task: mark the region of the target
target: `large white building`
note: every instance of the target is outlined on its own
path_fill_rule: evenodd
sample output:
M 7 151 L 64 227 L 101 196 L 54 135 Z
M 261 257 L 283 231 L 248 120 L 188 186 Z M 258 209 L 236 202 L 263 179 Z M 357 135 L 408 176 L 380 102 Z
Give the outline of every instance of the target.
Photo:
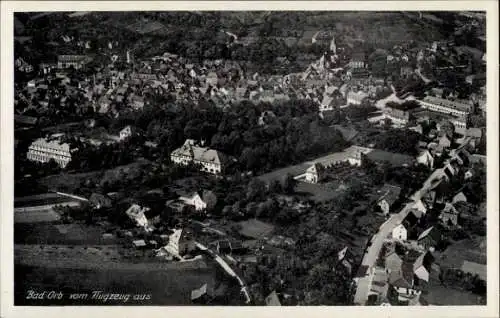
M 187 165 L 191 163 L 198 164 L 202 166 L 202 171 L 208 172 L 214 174 L 220 174 L 224 167 L 224 155 L 216 150 L 204 147 L 197 146 L 193 140 L 187 139 L 183 145 L 179 148 L 174 150 L 171 154 L 171 159 L 174 163 L 183 165 Z
M 29 148 L 27 155 L 27 159 L 33 161 L 44 162 L 48 162 L 52 159 L 63 168 L 71 161 L 72 155 L 72 151 L 68 143 L 61 143 L 59 139 L 52 140 L 43 138 L 39 138 L 32 143 Z
M 364 99 L 369 97 L 370 96 L 366 93 L 360 90 L 361 91 L 353 92 L 352 91 L 347 94 L 347 103 L 349 104 L 360 105 Z
M 426 96 L 425 98 L 419 101 L 422 107 L 433 111 L 442 113 L 449 114 L 460 117 L 467 117 L 473 110 L 473 106 L 470 102 L 461 100 L 450 100 L 433 96 Z

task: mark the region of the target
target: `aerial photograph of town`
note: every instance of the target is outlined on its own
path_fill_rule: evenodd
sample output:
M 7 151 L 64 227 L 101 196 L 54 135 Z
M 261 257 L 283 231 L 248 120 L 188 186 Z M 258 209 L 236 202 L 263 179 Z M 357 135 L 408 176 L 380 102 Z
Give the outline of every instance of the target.
M 15 306 L 434 306 L 487 305 L 486 170 L 486 12 L 472 11 L 50 11 L 14 13 L 14 106 L 14 201 L 13 292 Z

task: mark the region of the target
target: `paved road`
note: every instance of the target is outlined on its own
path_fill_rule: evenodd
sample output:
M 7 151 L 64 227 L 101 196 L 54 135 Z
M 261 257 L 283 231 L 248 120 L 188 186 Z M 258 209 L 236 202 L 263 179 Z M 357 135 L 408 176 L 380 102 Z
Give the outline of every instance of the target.
M 237 274 L 227 263 L 226 261 L 215 252 L 202 244 L 197 242 L 195 242 L 195 244 L 199 249 L 203 251 L 207 251 L 222 268 L 231 276 L 236 278 L 241 287 L 241 291 L 245 296 L 247 305 L 251 300 L 246 284 L 244 282 Z
M 371 238 L 371 243 L 364 256 L 361 264 L 368 267 L 367 275 L 360 278 L 357 282 L 357 287 L 354 299 L 354 303 L 358 305 L 363 305 L 366 303 L 371 286 L 373 275 L 372 271 L 381 249 L 386 238 L 392 231 L 408 214 L 416 201 L 420 200 L 429 190 L 440 176 L 439 171 L 443 168 L 436 168 L 424 183 L 421 188 L 410 197 L 412 201 L 406 204 L 398 214 L 393 214 L 385 223 L 381 225 L 378 232 Z
M 358 305 L 364 305 L 368 298 L 368 294 L 370 290 L 373 277 L 373 273 L 372 270 L 374 266 L 385 240 L 392 231 L 409 212 L 414 203 L 409 203 L 402 209 L 400 213 L 391 215 L 389 219 L 385 223 L 381 225 L 378 232 L 372 237 L 370 246 L 367 250 L 363 258 L 361 265 L 364 266 L 368 266 L 368 274 L 358 280 L 356 292 L 354 299 L 354 303 Z

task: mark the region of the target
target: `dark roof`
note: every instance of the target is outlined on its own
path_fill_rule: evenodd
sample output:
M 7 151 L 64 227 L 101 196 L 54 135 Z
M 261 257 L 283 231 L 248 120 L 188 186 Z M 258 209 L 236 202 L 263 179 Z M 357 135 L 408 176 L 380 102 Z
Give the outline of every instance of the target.
M 365 61 L 366 57 L 365 53 L 363 52 L 355 52 L 357 53 L 353 53 L 351 60 L 356 61 Z
M 432 239 L 436 244 L 441 240 L 441 234 L 439 230 L 434 226 L 432 226 L 421 233 L 418 238 L 418 241 L 428 238 Z
M 411 156 L 398 153 L 393 153 L 377 149 L 374 150 L 366 154 L 367 158 L 371 160 L 380 162 L 385 161 L 389 162 L 393 166 L 397 166 L 410 165 L 416 160 Z
M 391 205 L 395 203 L 398 199 L 401 192 L 401 188 L 396 186 L 388 185 L 386 183 L 380 191 L 382 195 L 379 200 L 380 201 L 384 200 Z
M 402 220 L 403 225 L 412 227 L 413 226 L 417 224 L 418 220 L 417 216 L 413 213 L 411 212 L 409 213 L 408 213 L 406 217 Z
M 230 242 L 227 240 L 219 240 L 218 243 L 219 249 L 230 249 L 231 247 Z
M 361 265 L 358 270 L 355 276 L 356 277 L 363 277 L 365 276 L 367 272 L 369 267 L 366 265 Z
M 28 116 L 20 115 L 15 114 L 14 117 L 15 122 L 22 124 L 30 125 L 34 125 L 37 123 L 38 119 L 37 117 Z

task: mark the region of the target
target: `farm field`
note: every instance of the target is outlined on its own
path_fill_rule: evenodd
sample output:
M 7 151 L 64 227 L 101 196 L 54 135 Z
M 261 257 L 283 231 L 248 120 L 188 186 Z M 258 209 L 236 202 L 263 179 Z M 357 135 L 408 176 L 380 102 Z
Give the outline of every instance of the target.
M 140 267 L 131 268 L 124 264 L 118 268 L 62 268 L 37 266 L 15 265 L 14 272 L 15 280 L 15 305 L 42 305 L 41 300 L 27 300 L 25 296 L 28 290 L 56 290 L 65 293 L 90 293 L 94 291 L 102 291 L 112 293 L 143 294 L 149 294 L 152 298 L 139 300 L 141 305 L 190 305 L 190 294 L 192 290 L 201 286 L 206 283 L 215 283 L 215 269 L 208 267 L 204 269 L 191 269 L 159 268 L 154 264 L 144 264 Z M 72 301 L 66 298 L 62 300 L 46 300 L 47 304 L 58 305 L 66 304 L 81 305 L 109 305 L 113 304 L 126 305 L 138 305 L 137 301 L 130 300 L 126 303 L 119 301 L 96 302 L 76 300 Z
M 104 245 L 116 243 L 116 238 L 107 239 L 101 238 L 105 231 L 102 227 L 79 224 L 64 224 L 42 223 L 33 224 L 25 223 L 14 225 L 14 240 L 15 244 L 56 244 L 79 245 Z

